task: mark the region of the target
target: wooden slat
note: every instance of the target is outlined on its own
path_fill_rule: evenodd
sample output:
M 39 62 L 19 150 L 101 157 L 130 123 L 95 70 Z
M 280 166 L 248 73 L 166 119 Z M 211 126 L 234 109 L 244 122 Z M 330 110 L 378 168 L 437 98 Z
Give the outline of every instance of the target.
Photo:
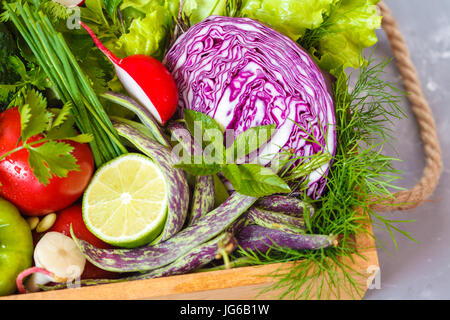
M 277 272 L 295 262 L 259 266 L 245 267 L 216 271 L 196 273 L 153 279 L 126 282 L 52 291 L 8 296 L 1 299 L 24 300 L 74 300 L 78 299 L 97 300 L 104 300 L 117 299 L 121 300 L 136 299 L 184 299 L 189 300 L 230 299 L 235 300 L 246 299 L 278 299 L 283 290 L 277 290 L 260 294 L 262 289 L 273 283 L 273 278 L 267 275 Z M 368 280 L 374 273 L 367 272 L 376 269 L 379 265 L 374 241 L 372 237 L 372 226 L 367 226 L 369 234 L 358 238 L 357 242 L 360 255 L 353 255 L 349 265 L 355 269 L 355 277 L 360 288 L 360 298 L 367 289 Z M 359 298 L 349 294 L 344 288 L 339 288 L 339 292 L 332 293 L 330 298 L 349 299 Z

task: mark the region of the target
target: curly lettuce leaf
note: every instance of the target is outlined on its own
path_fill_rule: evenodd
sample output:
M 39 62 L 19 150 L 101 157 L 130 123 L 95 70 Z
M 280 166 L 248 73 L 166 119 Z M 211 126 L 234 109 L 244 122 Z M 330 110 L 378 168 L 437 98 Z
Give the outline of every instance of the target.
M 152 11 L 156 7 L 164 7 L 168 12 L 174 16 L 176 16 L 178 12 L 179 5 L 179 1 L 173 0 L 123 0 L 120 6 L 121 11 L 125 11 L 128 9 L 132 8 L 140 13 L 144 16 Z
M 183 7 L 183 12 L 189 19 L 191 26 L 203 20 L 209 16 L 214 15 L 225 15 L 225 12 L 227 0 L 185 0 Z
M 361 57 L 361 53 L 364 48 L 374 46 L 378 41 L 375 30 L 380 27 L 382 18 L 379 14 L 376 4 L 379 0 L 342 0 L 336 5 L 338 6 L 328 18 L 326 22 L 325 30 L 320 38 L 316 49 L 310 51 L 316 57 L 321 68 L 328 71 L 333 74 L 337 75 L 347 68 L 358 68 L 366 62 Z
M 243 0 L 240 15 L 258 20 L 270 26 L 303 45 L 314 57 L 321 68 L 336 76 L 343 72 L 347 67 L 358 68 L 366 62 L 361 57 L 362 49 L 375 45 L 378 39 L 374 31 L 381 26 L 381 17 L 376 6 L 379 0 Z
M 124 0 L 119 7 L 122 12 L 125 20 L 130 21 L 130 25 L 127 32 L 121 35 L 116 45 L 122 49 L 126 55 L 141 54 L 152 56 L 161 60 L 164 53 L 165 44 L 170 35 L 170 31 L 173 27 L 173 18 L 177 15 L 179 3 L 174 0 Z
M 252 18 L 269 25 L 275 29 L 288 36 L 295 41 L 299 39 L 304 34 L 307 29 L 314 29 L 319 27 L 323 22 L 325 17 L 330 11 L 331 7 L 337 0 L 243 0 L 241 11 L 241 16 Z
M 127 56 L 138 54 L 142 54 L 152 56 L 158 59 L 161 59 L 164 53 L 164 46 L 167 39 L 167 34 L 172 23 L 171 16 L 165 8 L 160 6 L 156 6 L 146 14 L 144 18 L 138 18 L 134 19 L 129 28 L 128 32 L 122 35 L 118 40 L 118 44 L 123 49 Z

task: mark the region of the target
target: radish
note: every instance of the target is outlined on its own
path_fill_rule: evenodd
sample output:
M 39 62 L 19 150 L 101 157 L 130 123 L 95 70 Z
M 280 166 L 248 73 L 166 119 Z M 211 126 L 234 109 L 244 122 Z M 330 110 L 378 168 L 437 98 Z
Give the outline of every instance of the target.
M 66 7 L 71 8 L 78 6 L 82 6 L 84 4 L 85 0 L 52 0 L 55 2 Z
M 38 284 L 45 284 L 51 282 L 66 282 L 75 280 L 79 278 L 83 272 L 86 262 L 85 258 L 73 240 L 69 237 L 57 232 L 48 232 L 42 237 L 36 245 L 34 252 L 35 267 L 27 269 L 20 273 L 17 278 L 17 287 L 20 293 L 39 291 Z M 26 287 L 23 282 L 27 276 L 31 276 L 26 282 Z
M 103 45 L 95 34 L 87 25 L 80 21 L 80 25 L 87 31 L 92 38 L 95 44 L 108 58 L 114 65 L 118 78 L 127 92 L 147 109 L 148 109 L 160 124 L 164 125 L 175 113 L 178 102 L 178 90 L 175 81 L 170 73 L 161 62 L 154 58 L 144 55 L 132 55 L 122 59 L 118 58 Z

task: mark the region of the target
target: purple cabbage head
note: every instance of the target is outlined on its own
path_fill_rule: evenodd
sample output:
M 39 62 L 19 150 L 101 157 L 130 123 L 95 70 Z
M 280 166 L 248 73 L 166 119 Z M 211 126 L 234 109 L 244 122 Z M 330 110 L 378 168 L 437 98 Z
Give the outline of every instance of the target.
M 287 37 L 253 19 L 212 16 L 188 29 L 175 43 L 166 56 L 164 62 L 178 85 L 180 96 L 179 105 L 181 109 L 186 108 L 202 112 L 212 117 L 225 128 L 234 130 L 235 137 L 250 127 L 263 125 L 276 124 L 277 129 L 269 142 L 258 149 L 258 156 L 261 164 L 281 150 L 290 150 L 300 157 L 307 157 L 324 150 L 334 156 L 336 147 L 334 103 L 327 83 L 322 73 L 308 54 L 297 44 Z M 308 180 L 308 195 L 317 199 L 323 191 L 330 163 L 327 163 L 304 178 Z M 310 141 L 312 133 L 318 143 Z

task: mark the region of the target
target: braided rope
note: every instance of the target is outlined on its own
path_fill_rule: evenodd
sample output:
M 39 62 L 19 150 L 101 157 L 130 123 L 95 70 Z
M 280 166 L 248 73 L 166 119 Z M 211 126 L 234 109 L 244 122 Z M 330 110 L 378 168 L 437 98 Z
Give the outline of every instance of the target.
M 432 111 L 429 106 L 423 92 L 417 71 L 411 59 L 407 45 L 391 12 L 387 5 L 383 3 L 378 4 L 383 17 L 382 26 L 386 33 L 388 38 L 411 105 L 412 110 L 418 123 L 421 137 L 426 158 L 426 165 L 421 179 L 412 189 L 396 193 L 393 198 L 383 199 L 371 199 L 379 202 L 371 206 L 372 210 L 379 211 L 402 210 L 415 208 L 426 200 L 434 191 L 439 181 L 443 166 L 441 150 Z

